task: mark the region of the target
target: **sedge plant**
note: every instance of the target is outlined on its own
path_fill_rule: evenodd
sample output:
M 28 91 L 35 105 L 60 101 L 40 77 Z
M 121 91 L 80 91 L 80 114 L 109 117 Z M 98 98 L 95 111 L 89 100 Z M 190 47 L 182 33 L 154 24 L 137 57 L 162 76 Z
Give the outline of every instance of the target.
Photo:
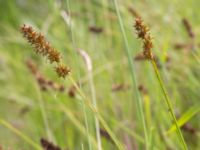
M 167 104 L 169 112 L 173 120 L 175 125 L 176 125 L 177 132 L 181 142 L 184 150 L 186 150 L 188 149 L 185 141 L 179 126 L 174 112 L 173 109 L 171 102 L 168 96 L 167 92 L 165 88 L 162 80 L 159 73 L 157 64 L 152 52 L 153 45 L 151 35 L 150 35 L 148 27 L 145 25 L 140 17 L 136 17 L 134 27 L 139 40 L 140 38 L 143 44 L 143 54 L 145 58 L 145 59 L 149 60 L 152 65 L 156 75 L 157 81 L 158 79 L 159 84 L 164 96 L 165 100 L 165 101 Z

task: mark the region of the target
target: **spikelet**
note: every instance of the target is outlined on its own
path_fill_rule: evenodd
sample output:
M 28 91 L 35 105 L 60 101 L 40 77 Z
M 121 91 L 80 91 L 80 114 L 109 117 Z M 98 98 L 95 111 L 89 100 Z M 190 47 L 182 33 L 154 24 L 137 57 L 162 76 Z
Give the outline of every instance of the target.
M 55 62 L 59 63 L 61 60 L 60 53 L 54 49 L 44 37 L 42 34 L 35 31 L 34 31 L 32 27 L 30 26 L 23 25 L 21 28 L 21 33 L 22 31 L 23 35 L 34 48 L 34 51 L 38 54 L 42 54 L 40 55 L 46 56 L 51 63 Z
M 66 75 L 70 73 L 70 69 L 66 66 L 62 64 L 59 64 L 56 68 L 55 66 L 55 71 L 56 71 L 58 76 L 61 77 L 65 78 Z
M 60 53 L 53 48 L 52 48 L 48 55 L 47 56 L 51 63 L 56 62 L 60 62 Z
M 135 28 L 137 36 L 139 36 L 137 37 L 143 41 L 143 55 L 144 55 L 146 59 L 153 59 L 153 55 L 151 51 L 151 50 L 153 47 L 152 39 L 150 34 L 149 31 L 148 27 L 145 25 L 144 24 L 141 18 L 139 17 L 138 16 L 135 20 L 134 28 Z
M 50 62 L 51 63 L 56 63 L 56 73 L 57 73 L 59 77 L 63 77 L 64 78 L 69 74 L 70 70 L 69 68 L 61 63 L 62 62 L 62 58 L 61 57 L 60 52 L 59 52 L 54 48 L 50 45 L 50 44 L 41 33 L 35 31 L 31 26 L 24 25 L 21 27 L 21 31 L 23 35 L 27 40 L 33 47 L 35 52 L 40 55 L 46 57 Z

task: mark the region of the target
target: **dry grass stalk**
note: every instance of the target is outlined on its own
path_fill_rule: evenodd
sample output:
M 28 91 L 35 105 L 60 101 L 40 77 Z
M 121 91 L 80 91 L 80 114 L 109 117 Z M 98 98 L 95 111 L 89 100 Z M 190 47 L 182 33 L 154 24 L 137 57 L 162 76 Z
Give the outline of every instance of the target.
M 128 10 L 134 17 L 140 17 L 140 16 L 134 7 L 129 7 Z
M 186 51 L 192 50 L 196 47 L 200 47 L 194 43 L 195 37 L 195 33 L 194 33 L 191 25 L 188 19 L 184 18 L 183 17 L 182 22 L 183 26 L 185 29 L 189 38 L 192 39 L 188 42 L 180 43 L 176 43 L 174 44 L 174 48 L 178 50 L 188 50 Z

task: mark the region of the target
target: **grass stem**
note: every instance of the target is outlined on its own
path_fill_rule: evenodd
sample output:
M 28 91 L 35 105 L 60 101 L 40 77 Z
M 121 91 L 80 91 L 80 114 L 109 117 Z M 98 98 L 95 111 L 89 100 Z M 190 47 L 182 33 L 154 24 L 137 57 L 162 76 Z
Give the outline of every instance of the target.
M 94 84 L 93 79 L 92 70 L 88 72 L 89 76 L 89 80 L 91 89 L 92 97 L 92 102 L 94 107 L 97 108 L 96 95 Z M 102 150 L 102 143 L 101 145 L 102 141 L 101 143 L 100 128 L 99 121 L 97 117 L 95 116 L 94 115 L 95 122 L 96 134 L 98 145 L 98 150 Z
M 131 75 L 132 81 L 132 83 L 134 87 L 134 91 L 136 94 L 136 103 L 138 110 L 139 118 L 141 119 L 143 127 L 145 139 L 146 147 L 147 150 L 148 148 L 149 142 L 148 133 L 147 131 L 145 119 L 143 110 L 142 101 L 140 95 L 138 91 L 136 79 L 134 69 L 135 71 L 134 66 L 131 53 L 130 50 L 127 38 L 124 27 L 122 19 L 120 14 L 119 7 L 117 1 L 118 0 L 113 0 L 114 2 L 115 7 L 118 18 L 119 23 L 122 34 L 124 40 L 126 52 L 128 59 Z
M 151 61 L 152 64 L 157 78 L 160 86 L 164 95 L 166 103 L 167 103 L 168 109 L 172 117 L 176 127 L 178 135 L 180 139 L 180 140 L 182 143 L 184 150 L 188 150 L 186 143 L 182 134 L 179 126 L 177 120 L 173 111 L 172 105 L 168 96 L 165 88 L 159 73 L 158 68 L 154 59 L 152 60 Z
M 33 148 L 34 146 L 34 149 L 38 150 L 42 150 L 42 148 L 36 143 L 27 136 L 17 129 L 13 127 L 10 123 L 5 120 L 1 118 L 0 119 L 0 124 L 11 130 L 11 131 L 17 135 L 32 146 Z
M 74 79 L 70 74 L 68 77 L 68 78 L 76 88 L 78 93 L 79 93 L 83 100 L 83 101 L 85 104 L 94 114 L 99 120 L 102 125 L 108 133 L 118 148 L 119 150 L 123 150 L 125 149 L 124 147 L 117 138 L 110 128 L 107 124 L 105 120 L 103 118 L 98 111 L 96 107 L 93 106 L 82 91 L 77 84 Z

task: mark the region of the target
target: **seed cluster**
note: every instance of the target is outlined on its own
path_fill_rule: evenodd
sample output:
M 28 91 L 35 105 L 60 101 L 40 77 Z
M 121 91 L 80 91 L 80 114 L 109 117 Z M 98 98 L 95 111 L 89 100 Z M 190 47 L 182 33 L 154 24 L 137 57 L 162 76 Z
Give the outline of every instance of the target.
M 44 150 L 61 150 L 61 148 L 57 146 L 56 146 L 52 143 L 43 138 L 40 140 L 41 145 Z
M 192 27 L 189 21 L 185 18 L 182 19 L 183 27 L 184 25 L 186 32 L 187 30 L 187 33 L 190 38 L 194 38 L 195 36 L 194 31 L 193 33 Z
M 45 77 L 39 70 L 35 63 L 31 60 L 28 60 L 25 62 L 27 67 L 32 74 L 36 80 L 41 90 L 44 91 L 53 90 L 63 92 L 65 91 L 65 87 L 64 86 L 57 83 Z
M 54 48 L 50 45 L 50 44 L 41 33 L 35 31 L 31 26 L 24 25 L 21 27 L 21 31 L 23 35 L 33 47 L 35 52 L 47 58 L 50 62 L 50 63 L 54 63 L 55 62 L 57 64 L 56 69 L 56 73 L 57 73 L 59 77 L 63 77 L 64 78 L 70 73 L 70 69 L 66 66 L 61 63 L 62 61 L 62 59 L 60 53 Z
M 28 69 L 34 77 L 36 80 L 39 86 L 41 91 L 47 91 L 52 90 L 60 92 L 67 92 L 68 96 L 72 98 L 74 98 L 76 96 L 77 92 L 77 88 L 73 85 L 71 85 L 68 89 L 67 91 L 67 89 L 64 85 L 57 83 L 54 81 L 49 79 L 41 73 L 41 72 L 35 63 L 30 59 L 25 62 L 25 63 Z M 84 85 L 84 83 L 82 82 L 78 82 L 77 84 L 79 87 Z
M 56 71 L 59 77 L 63 77 L 64 78 L 68 73 L 69 75 L 70 71 L 64 64 L 60 64 L 59 66 L 55 67 L 55 71 Z
M 135 20 L 134 28 L 135 28 L 138 38 L 142 40 L 143 42 L 143 55 L 144 55 L 146 59 L 153 59 L 153 55 L 151 51 L 151 50 L 153 47 L 152 39 L 150 34 L 149 31 L 149 30 L 146 25 L 145 26 L 141 18 L 139 17 L 138 16 Z
M 197 48 L 200 48 L 200 44 L 197 44 L 195 41 L 197 37 L 194 31 L 193 30 L 192 26 L 190 22 L 187 18 L 183 18 L 182 20 L 182 24 L 189 38 L 190 39 L 182 43 L 180 42 L 178 42 L 174 44 L 174 48 L 177 50 L 183 50 L 187 52 L 188 52 L 192 51 Z

